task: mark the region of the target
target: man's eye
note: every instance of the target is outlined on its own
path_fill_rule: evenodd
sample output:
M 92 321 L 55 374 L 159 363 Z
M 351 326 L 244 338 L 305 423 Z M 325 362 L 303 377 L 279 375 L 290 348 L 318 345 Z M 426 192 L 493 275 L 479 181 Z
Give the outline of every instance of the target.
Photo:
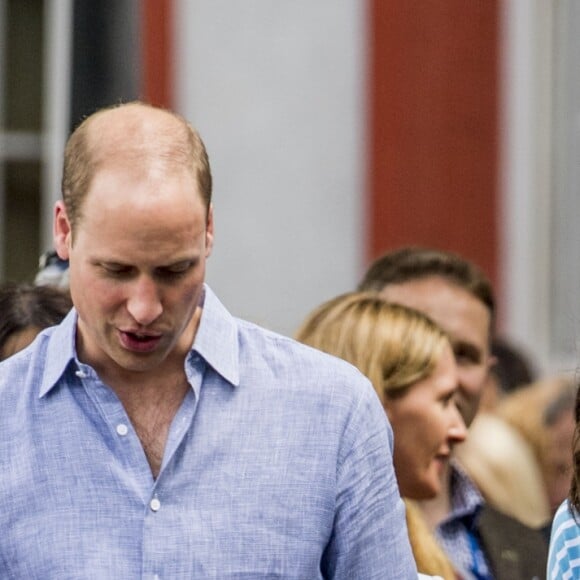
M 451 391 L 451 392 L 445 395 L 441 400 L 443 404 L 444 407 L 447 407 L 450 403 L 455 401 L 455 399 L 456 391 Z
M 561 475 L 567 475 L 571 470 L 571 466 L 567 464 L 563 463 L 556 463 L 553 467 L 554 470 L 556 474 Z
M 478 353 L 473 350 L 469 349 L 461 349 L 461 348 L 454 351 L 455 358 L 458 364 L 463 365 L 469 365 L 478 364 L 480 361 L 480 357 Z
M 108 275 L 117 277 L 121 276 L 125 276 L 129 274 L 131 270 L 129 267 L 113 265 L 103 265 L 103 269 Z
M 158 276 L 162 278 L 169 279 L 173 279 L 178 278 L 187 274 L 190 269 L 191 265 L 185 265 L 187 266 L 182 266 L 174 268 L 168 269 L 160 269 L 158 272 Z

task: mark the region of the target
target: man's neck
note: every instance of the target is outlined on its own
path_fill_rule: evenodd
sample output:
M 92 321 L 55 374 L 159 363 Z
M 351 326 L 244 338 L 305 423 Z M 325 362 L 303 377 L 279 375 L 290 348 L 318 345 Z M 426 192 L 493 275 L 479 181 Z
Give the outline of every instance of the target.
M 418 502 L 427 523 L 433 532 L 439 524 L 450 514 L 452 509 L 451 488 L 451 468 L 448 462 L 441 478 L 441 491 L 435 498 Z
M 150 466 L 154 479 L 158 476 L 162 463 L 166 444 L 171 424 L 190 387 L 185 373 L 182 369 L 180 372 L 166 376 L 160 381 L 156 382 L 149 380 L 145 381 L 138 387 L 132 384 L 124 384 L 110 385 L 119 398 L 140 440 Z

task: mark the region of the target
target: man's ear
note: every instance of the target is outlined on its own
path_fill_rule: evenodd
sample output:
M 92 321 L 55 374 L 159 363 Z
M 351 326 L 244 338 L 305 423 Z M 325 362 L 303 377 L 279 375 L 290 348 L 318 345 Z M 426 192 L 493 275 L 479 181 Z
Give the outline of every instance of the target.
M 56 201 L 55 208 L 53 230 L 53 238 L 55 250 L 61 259 L 65 260 L 69 260 L 70 249 L 72 245 L 72 231 L 71 226 L 66 209 L 62 200 Z
M 487 375 L 489 375 L 498 364 L 498 358 L 490 352 L 487 361 Z
M 208 211 L 206 230 L 206 258 L 210 256 L 213 247 L 214 229 L 213 206 L 211 203 L 208 209 Z

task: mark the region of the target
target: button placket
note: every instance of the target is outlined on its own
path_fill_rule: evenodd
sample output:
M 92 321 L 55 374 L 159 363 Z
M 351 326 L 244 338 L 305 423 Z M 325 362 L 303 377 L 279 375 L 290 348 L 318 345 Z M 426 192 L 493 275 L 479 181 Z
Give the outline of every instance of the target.
M 150 505 L 149 503 L 150 509 L 154 512 L 158 512 L 161 506 L 161 504 L 160 500 L 156 497 L 155 496 L 152 500 L 151 498 Z
M 116 431 L 119 436 L 124 437 L 128 434 L 129 430 L 128 426 L 124 423 L 119 423 L 116 428 Z

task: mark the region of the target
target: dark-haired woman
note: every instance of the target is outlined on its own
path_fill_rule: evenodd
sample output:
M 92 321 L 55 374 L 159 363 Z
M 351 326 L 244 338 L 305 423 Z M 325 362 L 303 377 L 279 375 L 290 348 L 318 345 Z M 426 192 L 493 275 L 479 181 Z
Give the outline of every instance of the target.
M 575 409 L 576 428 L 574 438 L 573 461 L 573 473 L 569 496 L 561 505 L 557 511 L 553 520 L 549 552 L 547 576 L 548 580 L 564 578 L 580 578 L 580 391 L 577 391 Z

